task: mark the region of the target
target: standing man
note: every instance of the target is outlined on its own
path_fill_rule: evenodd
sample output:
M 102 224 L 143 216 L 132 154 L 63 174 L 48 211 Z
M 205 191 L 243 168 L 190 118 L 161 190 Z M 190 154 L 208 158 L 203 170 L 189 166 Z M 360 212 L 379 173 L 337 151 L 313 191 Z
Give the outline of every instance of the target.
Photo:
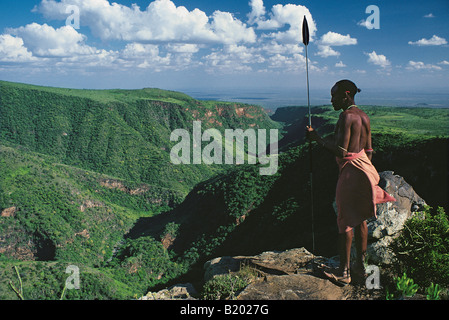
M 370 120 L 366 113 L 357 107 L 354 100 L 355 94 L 361 91 L 351 80 L 341 80 L 334 85 L 331 90 L 331 101 L 335 111 L 342 110 L 337 123 L 334 136 L 332 141 L 320 137 L 313 128 L 307 126 L 307 134 L 309 139 L 316 142 L 330 151 L 335 155 L 339 169 L 339 177 L 336 190 L 336 202 L 338 211 L 337 220 L 339 235 L 339 243 L 340 265 L 338 269 L 324 273 L 329 279 L 341 285 L 348 285 L 351 281 L 350 256 L 352 241 L 354 232 L 357 255 L 352 274 L 365 275 L 364 265 L 366 254 L 368 232 L 366 220 L 372 217 L 376 217 L 376 204 L 396 200 L 378 186 L 380 178 L 377 171 L 371 162 L 373 150 L 371 143 L 371 137 Z

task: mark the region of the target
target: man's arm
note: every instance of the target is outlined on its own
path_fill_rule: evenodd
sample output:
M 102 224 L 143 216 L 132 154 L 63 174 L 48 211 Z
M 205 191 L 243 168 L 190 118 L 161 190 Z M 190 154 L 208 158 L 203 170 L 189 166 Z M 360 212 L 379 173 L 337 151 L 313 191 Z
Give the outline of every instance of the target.
M 352 120 L 352 115 L 348 113 L 343 113 L 340 115 L 339 122 L 339 130 L 336 137 L 335 146 L 340 153 L 336 155 L 342 158 L 346 156 L 348 152 L 349 145 L 351 136 L 351 129 L 353 121 Z
M 307 127 L 307 134 L 310 140 L 315 141 L 330 151 L 336 156 L 342 158 L 346 156 L 348 152 L 347 150 L 349 145 L 350 138 L 351 132 L 351 120 L 348 114 L 342 114 L 339 119 L 338 124 L 339 129 L 335 138 L 335 142 L 329 141 L 324 139 L 319 136 L 313 128 Z

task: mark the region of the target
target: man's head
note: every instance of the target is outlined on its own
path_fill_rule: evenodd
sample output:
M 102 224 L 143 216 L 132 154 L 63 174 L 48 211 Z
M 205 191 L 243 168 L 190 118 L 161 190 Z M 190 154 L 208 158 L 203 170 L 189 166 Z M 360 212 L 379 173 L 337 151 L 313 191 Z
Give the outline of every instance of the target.
M 357 88 L 357 87 L 352 81 L 348 80 L 340 80 L 332 87 L 331 92 L 332 99 L 331 100 L 333 106 L 335 110 L 345 109 L 351 105 L 355 104 L 354 98 L 356 93 L 360 92 L 361 90 Z

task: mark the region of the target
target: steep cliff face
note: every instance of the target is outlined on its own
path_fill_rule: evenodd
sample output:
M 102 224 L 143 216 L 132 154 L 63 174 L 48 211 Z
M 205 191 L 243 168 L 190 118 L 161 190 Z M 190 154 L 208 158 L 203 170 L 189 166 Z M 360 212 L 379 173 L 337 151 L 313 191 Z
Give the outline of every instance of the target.
M 175 142 L 170 140 L 171 133 L 177 129 L 184 129 L 191 133 L 194 121 L 201 121 L 203 130 L 213 128 L 223 133 L 225 129 L 265 129 L 280 128 L 279 124 L 271 120 L 261 107 L 241 104 L 207 101 L 198 101 L 180 93 L 153 89 L 131 90 L 77 90 L 41 87 L 4 82 L 0 82 L 0 140 L 25 147 L 30 150 L 55 157 L 56 162 L 67 164 L 133 181 L 159 185 L 163 187 L 177 189 L 187 193 L 196 184 L 223 170 L 220 166 L 201 165 L 177 167 L 171 163 L 170 152 Z

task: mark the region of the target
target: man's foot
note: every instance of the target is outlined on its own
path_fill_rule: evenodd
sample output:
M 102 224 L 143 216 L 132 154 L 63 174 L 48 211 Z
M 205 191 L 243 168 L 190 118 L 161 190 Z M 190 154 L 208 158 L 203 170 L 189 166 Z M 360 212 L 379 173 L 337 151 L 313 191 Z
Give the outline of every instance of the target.
M 342 270 L 340 269 L 335 269 L 328 272 L 324 271 L 324 275 L 331 281 L 336 284 L 340 286 L 345 286 L 351 283 L 351 278 L 349 270 L 340 271 Z

